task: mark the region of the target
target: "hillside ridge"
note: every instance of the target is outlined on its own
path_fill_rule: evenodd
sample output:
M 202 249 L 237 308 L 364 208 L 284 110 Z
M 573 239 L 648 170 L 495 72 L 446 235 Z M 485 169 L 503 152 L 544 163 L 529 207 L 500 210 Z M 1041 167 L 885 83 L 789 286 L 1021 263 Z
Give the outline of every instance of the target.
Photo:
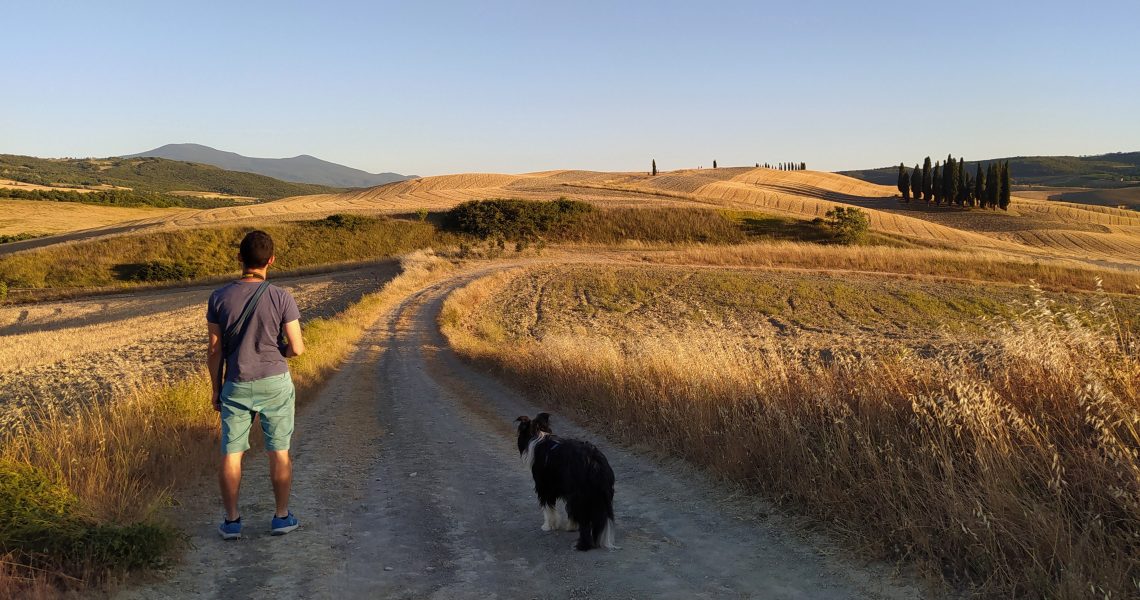
M 288 158 L 263 158 L 251 157 L 194 143 L 165 144 L 166 145 L 140 153 L 124 156 L 123 158 L 153 157 L 211 165 L 227 170 L 254 173 L 289 182 L 314 184 L 340 188 L 365 188 L 408 179 L 415 177 L 390 172 L 372 173 L 323 160 L 308 154 L 302 154 Z

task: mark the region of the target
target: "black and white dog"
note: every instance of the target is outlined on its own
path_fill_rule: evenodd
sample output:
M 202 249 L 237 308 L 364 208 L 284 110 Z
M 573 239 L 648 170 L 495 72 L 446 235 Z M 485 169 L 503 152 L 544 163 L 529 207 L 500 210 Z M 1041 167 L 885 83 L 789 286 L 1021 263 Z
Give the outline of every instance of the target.
M 613 510 L 614 474 L 604 454 L 593 445 L 585 441 L 565 439 L 552 435 L 548 413 L 539 413 L 533 420 L 525 416 L 518 417 L 518 448 L 523 462 L 533 475 L 536 493 L 544 514 L 543 531 L 559 530 L 579 530 L 579 539 L 573 548 L 584 551 L 599 547 L 614 549 L 614 514 Z M 567 515 L 564 519 L 555 506 L 560 499 L 564 502 Z

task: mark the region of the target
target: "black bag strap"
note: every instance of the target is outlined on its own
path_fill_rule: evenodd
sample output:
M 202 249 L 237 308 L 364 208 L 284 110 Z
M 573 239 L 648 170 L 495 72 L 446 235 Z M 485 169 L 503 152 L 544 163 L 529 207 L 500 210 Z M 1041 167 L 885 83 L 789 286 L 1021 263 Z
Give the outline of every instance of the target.
M 237 321 L 234 322 L 223 334 L 221 340 L 222 359 L 220 367 L 219 380 L 224 382 L 224 372 L 227 359 L 230 353 L 231 340 L 244 336 L 246 327 L 249 319 L 256 307 L 261 297 L 270 283 L 264 280 L 257 288 L 252 296 L 247 302 Z

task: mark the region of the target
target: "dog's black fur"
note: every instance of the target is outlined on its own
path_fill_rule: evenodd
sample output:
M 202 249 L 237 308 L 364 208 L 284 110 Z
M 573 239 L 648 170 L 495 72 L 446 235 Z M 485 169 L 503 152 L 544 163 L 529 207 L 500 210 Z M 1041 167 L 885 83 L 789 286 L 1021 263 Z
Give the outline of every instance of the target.
M 554 436 L 550 427 L 550 414 L 540 413 L 533 419 L 523 416 L 518 418 L 518 449 L 524 460 L 529 463 L 535 483 L 535 491 L 545 514 L 556 514 L 555 507 L 557 500 L 563 499 L 569 519 L 578 525 L 579 537 L 575 549 L 582 551 L 604 546 L 613 549 L 613 518 L 614 474 L 605 455 L 592 444 L 584 441 L 567 439 Z

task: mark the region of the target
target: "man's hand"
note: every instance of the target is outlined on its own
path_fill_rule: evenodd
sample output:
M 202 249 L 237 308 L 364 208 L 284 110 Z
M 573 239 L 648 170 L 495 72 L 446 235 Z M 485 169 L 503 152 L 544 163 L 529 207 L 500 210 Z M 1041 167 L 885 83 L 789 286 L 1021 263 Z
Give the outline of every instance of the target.
M 216 392 L 212 394 L 212 405 L 215 411 L 220 412 L 221 405 L 220 394 Z

